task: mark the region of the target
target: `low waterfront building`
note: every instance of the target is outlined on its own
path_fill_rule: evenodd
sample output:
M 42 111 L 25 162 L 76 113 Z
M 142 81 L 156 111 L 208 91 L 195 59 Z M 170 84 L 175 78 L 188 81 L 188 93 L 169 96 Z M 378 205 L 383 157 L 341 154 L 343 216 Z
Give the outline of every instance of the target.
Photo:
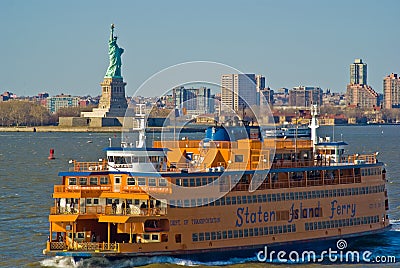
M 50 113 L 57 113 L 60 108 L 77 107 L 79 106 L 79 97 L 74 97 L 70 95 L 66 95 L 63 94 L 55 96 L 46 98 L 46 106 Z
M 323 93 L 322 89 L 318 87 L 303 86 L 299 86 L 297 87 L 292 88 L 294 89 L 289 90 L 289 106 L 302 107 L 309 107 L 313 104 L 320 106 L 322 105 L 322 97 Z

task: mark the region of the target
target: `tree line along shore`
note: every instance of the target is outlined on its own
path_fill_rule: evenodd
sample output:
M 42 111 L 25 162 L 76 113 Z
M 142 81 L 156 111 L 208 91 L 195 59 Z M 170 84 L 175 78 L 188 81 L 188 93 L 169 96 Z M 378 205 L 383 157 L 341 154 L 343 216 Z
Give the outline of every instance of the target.
M 0 102 L 0 131 L 35 131 L 84 132 L 108 132 L 121 131 L 121 127 L 104 127 L 100 128 L 78 127 L 73 127 L 63 128 L 57 126 L 60 117 L 79 117 L 82 111 L 90 111 L 94 108 L 93 106 L 83 107 L 76 107 L 60 108 L 56 113 L 52 114 L 44 107 L 38 103 L 25 101 L 9 101 L 5 102 Z M 373 111 L 364 110 L 357 107 L 335 106 L 322 106 L 320 109 L 320 116 L 322 120 L 325 116 L 341 117 L 345 119 L 353 118 L 352 124 L 379 123 L 400 123 L 400 109 L 376 109 Z M 295 108 L 280 108 L 272 107 L 273 114 L 283 115 L 296 114 L 296 119 L 298 119 L 299 113 Z M 158 117 L 162 114 L 171 112 L 161 109 L 155 108 L 150 111 L 150 116 Z

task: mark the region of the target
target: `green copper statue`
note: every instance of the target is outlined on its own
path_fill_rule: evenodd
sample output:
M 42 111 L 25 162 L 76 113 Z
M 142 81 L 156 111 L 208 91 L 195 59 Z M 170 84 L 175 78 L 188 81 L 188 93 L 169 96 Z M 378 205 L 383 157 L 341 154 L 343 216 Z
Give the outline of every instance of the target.
M 120 78 L 121 76 L 121 64 L 122 66 L 121 60 L 121 56 L 125 49 L 118 47 L 117 42 L 117 36 L 114 36 L 114 24 L 112 24 L 111 27 L 111 33 L 109 43 L 109 58 L 110 62 L 105 76 L 107 78 L 117 77 Z

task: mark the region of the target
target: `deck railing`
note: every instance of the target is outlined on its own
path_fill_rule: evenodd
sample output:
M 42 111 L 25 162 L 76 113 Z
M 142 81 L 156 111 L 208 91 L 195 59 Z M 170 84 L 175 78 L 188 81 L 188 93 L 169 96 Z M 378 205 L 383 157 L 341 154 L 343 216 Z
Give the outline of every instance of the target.
M 298 140 L 290 139 L 286 140 L 266 139 L 264 141 L 264 146 L 268 148 L 285 149 L 291 149 L 298 148 L 296 149 L 308 148 L 312 148 L 312 141 L 310 140 L 304 140 L 296 139 Z
M 76 242 L 69 244 L 65 242 L 55 242 L 51 241 L 53 242 L 47 242 L 49 243 L 49 247 L 48 248 L 55 251 L 60 250 L 66 250 L 91 251 L 114 251 L 118 252 L 119 250 L 119 243 L 113 242 L 115 243 L 99 242 L 101 243 L 95 242 Z
M 105 160 L 98 162 L 81 162 L 73 161 L 74 166 L 70 168 L 69 171 L 103 171 L 108 169 L 107 161 Z
M 114 211 L 111 205 L 101 206 L 102 205 L 94 206 L 88 206 L 76 208 L 72 211 L 68 205 L 64 207 L 58 206 L 54 206 L 50 208 L 50 215 L 66 215 L 70 214 L 91 215 L 127 215 L 158 216 L 167 214 L 167 208 L 165 207 L 143 208 L 139 208 L 141 207 L 135 205 L 130 204 L 123 210 L 119 205 Z
M 207 146 L 207 143 L 203 143 L 202 141 L 198 140 L 179 140 L 175 141 L 154 141 L 153 143 L 153 147 L 158 148 L 199 148 L 199 146 Z M 237 148 L 237 142 L 221 141 L 209 141 L 210 147 L 223 148 L 221 149 Z
M 94 191 L 111 192 L 111 185 L 55 185 L 54 188 L 54 193 L 62 193 L 67 192 L 74 193 L 89 192 Z
M 165 186 L 133 186 L 127 185 L 129 186 L 124 186 L 122 187 L 120 192 L 123 193 L 130 193 L 128 194 L 135 193 L 157 193 L 164 194 L 171 193 L 171 191 L 172 191 L 170 187 Z
M 355 154 L 353 155 L 349 155 L 348 158 L 348 163 L 352 163 L 356 164 L 361 163 L 373 164 L 377 162 L 376 155 L 377 154 L 367 154 L 363 155 Z

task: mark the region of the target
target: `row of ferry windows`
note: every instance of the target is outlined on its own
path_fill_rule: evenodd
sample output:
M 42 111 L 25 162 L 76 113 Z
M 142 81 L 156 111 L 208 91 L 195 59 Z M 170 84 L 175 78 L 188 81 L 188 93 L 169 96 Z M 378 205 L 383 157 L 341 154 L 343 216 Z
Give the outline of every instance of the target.
M 313 230 L 317 230 L 335 228 L 352 226 L 356 226 L 364 224 L 368 224 L 377 223 L 379 222 L 379 216 L 375 215 L 377 216 L 368 216 L 355 218 L 325 221 L 313 222 L 309 223 L 305 223 L 305 229 L 306 231 Z
M 385 188 L 384 184 L 379 186 L 375 186 L 354 188 L 314 191 L 285 193 L 252 195 L 242 196 L 229 196 L 218 198 L 220 199 L 208 198 L 189 199 L 181 200 L 170 200 L 171 207 L 183 207 L 206 206 L 218 206 L 244 204 L 274 202 L 294 200 L 300 200 L 322 198 L 345 196 L 350 196 L 383 192 Z
M 213 183 L 217 183 L 218 181 L 216 179 L 219 177 L 208 177 L 210 178 L 204 177 L 206 178 L 189 178 L 175 179 L 175 184 L 180 186 L 189 187 L 193 187 L 202 186 Z M 376 175 L 381 175 L 381 168 L 370 168 L 368 169 L 364 169 L 362 174 L 363 176 Z M 321 175 L 320 169 L 315 171 L 307 171 L 307 179 L 319 179 Z M 300 180 L 304 178 L 304 172 L 290 172 L 290 179 Z M 271 173 L 265 177 L 266 183 L 270 177 L 273 183 L 278 180 L 278 173 Z M 325 171 L 325 178 L 334 179 L 335 175 L 335 171 Z M 220 177 L 219 184 L 223 184 L 229 181 L 229 177 Z M 239 181 L 241 178 L 231 178 L 234 183 Z M 344 170 L 340 170 L 340 176 L 344 176 Z M 355 170 L 356 175 L 359 174 L 359 170 Z
M 121 164 L 140 163 L 158 163 L 162 161 L 164 161 L 165 163 L 166 160 L 164 156 L 129 156 L 125 157 L 121 156 L 108 156 L 108 162 L 112 162 L 116 164 Z
M 368 168 L 364 169 L 361 169 L 361 175 L 364 176 L 381 175 L 382 173 L 382 172 L 381 168 Z
M 146 182 L 146 178 L 140 178 L 128 177 L 127 180 L 127 185 L 134 186 L 134 185 L 143 186 L 159 186 L 163 187 L 167 186 L 167 180 L 164 178 L 147 178 L 147 184 Z
M 228 239 L 248 237 L 254 237 L 270 235 L 296 232 L 296 224 L 291 224 L 287 225 L 283 225 L 264 227 L 260 227 L 240 229 L 211 232 L 192 233 L 192 241 L 194 242 L 215 240 Z
M 125 200 L 127 205 L 134 205 L 139 206 L 144 203 L 147 203 L 147 200 L 131 199 L 123 199 Z M 99 198 L 86 198 L 86 205 L 98 205 L 101 203 L 100 202 Z M 106 205 L 112 205 L 113 202 L 118 205 L 121 202 L 119 201 L 121 200 L 117 199 L 106 198 L 105 203 L 106 201 Z M 150 204 L 153 205 L 155 202 L 156 207 L 162 206 L 161 205 L 161 201 L 159 200 L 150 200 Z M 72 199 L 76 205 L 79 201 L 79 199 Z M 66 203 L 69 204 L 71 203 L 70 199 L 66 199 Z
M 79 180 L 79 185 L 88 185 L 88 183 L 89 181 L 89 185 L 98 185 L 100 181 L 100 184 L 109 184 L 109 178 L 107 177 L 99 177 L 101 178 L 95 177 L 89 177 L 91 178 L 84 177 L 80 177 Z M 73 177 L 70 177 L 68 180 L 68 184 L 71 185 L 77 185 L 77 178 Z
M 214 181 L 217 182 L 217 177 L 205 177 L 203 178 L 199 178 L 177 179 L 175 180 L 175 184 L 179 186 L 187 187 L 206 186 L 204 185 L 212 184 Z
M 143 178 L 145 177 L 140 178 L 128 177 L 127 180 L 127 185 L 132 186 L 138 185 L 139 186 L 158 186 L 163 187 L 167 186 L 167 180 L 164 178 Z M 99 185 L 109 184 L 109 178 L 107 177 L 99 177 L 101 178 L 95 177 L 79 177 L 81 178 L 70 177 L 68 180 L 68 184 L 71 185 L 77 185 L 77 182 L 79 182 L 79 185 L 88 185 L 88 181 L 90 185 Z M 120 183 L 120 180 L 117 182 Z

